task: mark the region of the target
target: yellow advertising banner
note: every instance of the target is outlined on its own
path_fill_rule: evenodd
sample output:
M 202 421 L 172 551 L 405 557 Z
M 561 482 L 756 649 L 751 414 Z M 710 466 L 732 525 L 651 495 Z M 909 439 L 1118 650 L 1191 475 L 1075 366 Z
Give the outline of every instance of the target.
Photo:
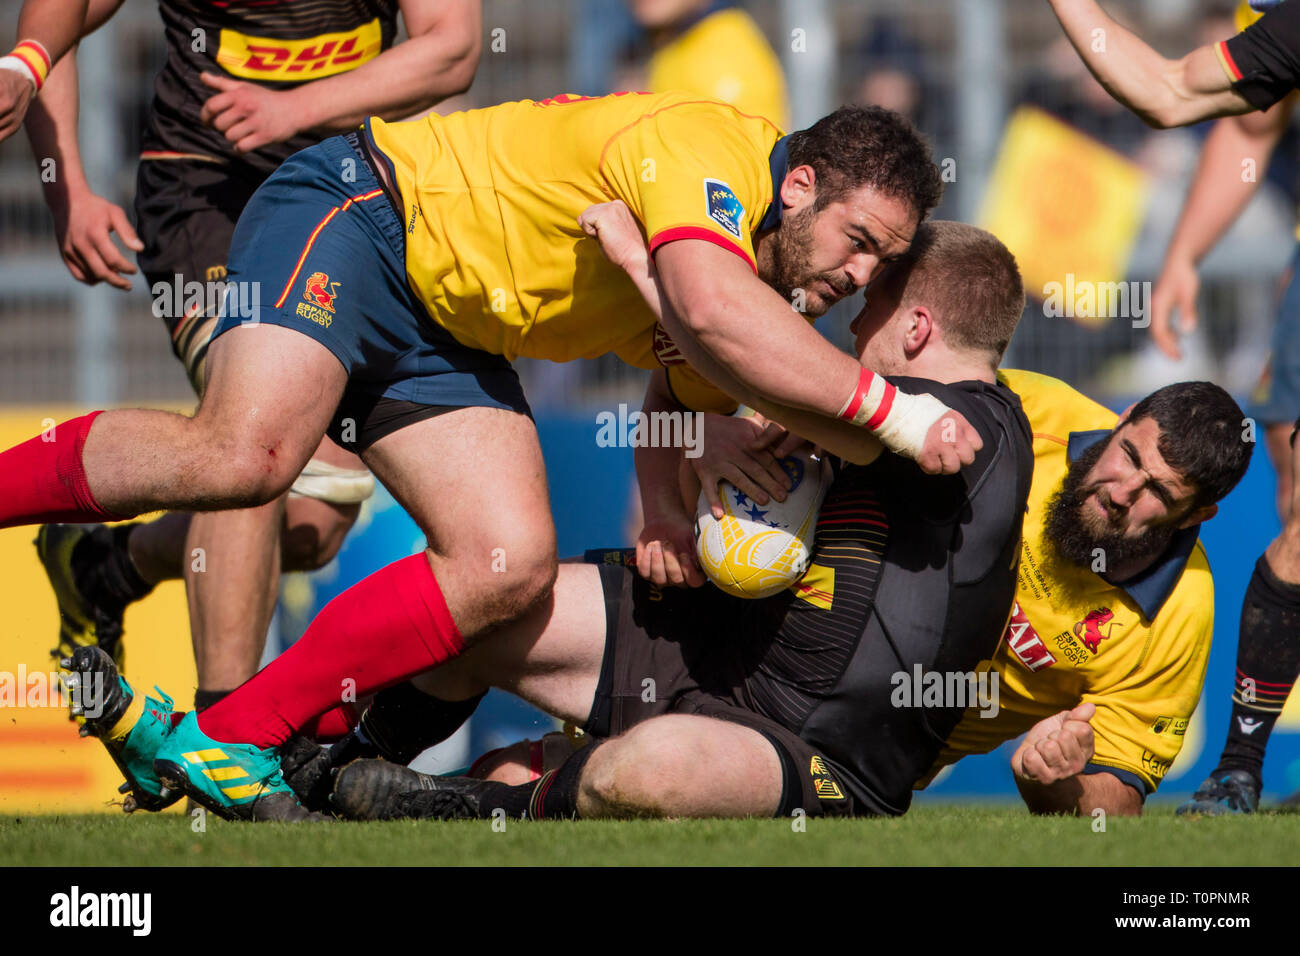
M 1120 295 L 1130 292 L 1122 281 L 1143 221 L 1148 197 L 1147 177 L 1135 163 L 1037 108 L 1022 107 L 1011 116 L 979 213 L 978 224 L 998 237 L 1017 258 L 1028 295 L 1044 302 L 1049 315 L 1058 315 L 1096 326 L 1129 309 L 1129 305 L 1116 306 Z
M 61 694 L 51 650 L 57 643 L 59 621 L 54 596 L 34 549 L 35 527 L 0 529 L 0 720 L 0 814 L 119 811 L 122 798 L 116 791 L 123 779 L 102 746 L 92 738 L 80 738 Z M 196 681 L 184 586 L 178 581 L 163 583 L 143 601 L 128 609 L 125 620 L 126 675 L 136 693 L 152 694 L 155 683 L 174 697 L 178 711 L 191 709 Z M 0 448 L 8 448 L 40 433 L 52 420 L 62 421 L 85 412 L 81 408 L 52 409 L 44 405 L 39 409 L 7 409 L 0 413 Z

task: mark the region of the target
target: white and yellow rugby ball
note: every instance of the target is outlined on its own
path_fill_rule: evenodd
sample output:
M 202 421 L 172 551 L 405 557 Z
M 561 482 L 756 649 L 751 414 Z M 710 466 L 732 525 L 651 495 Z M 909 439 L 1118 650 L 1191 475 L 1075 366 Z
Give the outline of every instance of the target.
M 802 454 L 784 458 L 781 463 L 793 482 L 784 503 L 772 499 L 762 508 L 727 481 L 720 484 L 724 517 L 715 519 L 706 496 L 701 492 L 695 524 L 696 550 L 700 565 L 711 581 L 727 593 L 744 598 L 770 597 L 797 582 L 809 565 L 819 511 L 830 483 L 829 468 L 824 461 Z

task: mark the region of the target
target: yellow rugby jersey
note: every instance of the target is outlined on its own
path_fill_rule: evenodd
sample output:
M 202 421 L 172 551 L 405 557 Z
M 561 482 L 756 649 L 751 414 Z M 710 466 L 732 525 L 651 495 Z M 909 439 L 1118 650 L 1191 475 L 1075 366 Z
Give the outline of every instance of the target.
M 783 129 L 788 127 L 788 111 L 785 81 L 779 60 L 752 17 L 746 11 L 728 7 L 709 13 L 654 52 L 648 64 L 648 83 L 653 91 L 683 90 L 730 103 L 744 113 L 768 118 Z
M 779 220 L 780 204 L 772 211 L 773 183 L 784 177 L 785 156 L 780 131 L 765 119 L 743 115 L 730 105 L 678 92 L 663 94 L 622 93 L 596 98 L 561 96 L 397 123 L 370 118 L 366 126 L 374 147 L 388 162 L 405 211 L 407 280 L 432 318 L 463 344 L 497 354 L 565 361 L 613 352 L 638 368 L 667 367 L 675 396 L 692 409 L 730 412 L 737 404 L 688 367 L 628 277 L 604 258 L 597 241 L 584 235 L 576 219 L 590 205 L 621 198 L 640 223 L 652 249 L 678 238 L 706 239 L 730 250 L 755 269 L 754 234 Z
M 1096 752 L 1087 770 L 1111 772 L 1146 796 L 1155 790 L 1182 746 L 1184 733 L 1200 696 L 1211 643 L 1213 616 L 1213 585 L 1209 565 L 1195 527 L 1178 532 L 1158 564 L 1123 585 L 1112 585 L 1090 570 L 1054 561 L 1042 538 L 1047 503 L 1060 486 L 1070 462 L 1113 428 L 1119 416 L 1060 381 L 1030 372 L 1003 370 L 998 377 L 1018 394 L 1034 435 L 1035 464 L 1018 572 L 1017 599 L 1007 630 L 990 665 L 999 677 L 999 712 L 987 719 L 971 708 L 954 730 L 924 786 L 939 768 L 967 754 L 986 752 L 1023 733 L 1042 718 L 1091 700 L 1098 709 L 1092 722 Z

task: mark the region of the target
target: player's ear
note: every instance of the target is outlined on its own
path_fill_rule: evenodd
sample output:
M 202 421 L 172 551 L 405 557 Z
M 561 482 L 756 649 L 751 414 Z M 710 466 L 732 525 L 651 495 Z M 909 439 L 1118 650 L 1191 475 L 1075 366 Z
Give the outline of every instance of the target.
M 1119 419 L 1114 427 L 1113 431 L 1124 425 L 1128 421 L 1130 414 L 1137 403 L 1136 402 L 1129 405 L 1121 414 Z
M 914 306 L 909 310 L 907 320 L 904 327 L 904 348 L 909 358 L 920 352 L 930 340 L 934 332 L 934 323 L 933 316 L 925 306 Z
M 815 197 L 816 175 L 811 165 L 803 164 L 788 171 L 781 185 L 780 193 L 783 205 L 787 209 L 799 210 L 810 204 Z
M 1180 530 L 1208 521 L 1216 515 L 1218 510 L 1217 504 L 1212 504 L 1194 510 L 1187 516 L 1179 526 Z

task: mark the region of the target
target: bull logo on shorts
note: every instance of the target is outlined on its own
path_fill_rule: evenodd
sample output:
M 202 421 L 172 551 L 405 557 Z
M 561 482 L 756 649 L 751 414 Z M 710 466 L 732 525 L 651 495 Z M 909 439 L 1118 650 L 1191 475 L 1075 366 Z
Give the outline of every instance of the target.
M 334 302 L 337 296 L 338 282 L 331 282 L 327 274 L 322 272 L 314 272 L 306 280 L 303 298 L 307 301 L 329 312 L 334 313 Z
M 1108 608 L 1099 608 L 1088 613 L 1085 618 L 1074 626 L 1074 633 L 1076 637 L 1081 639 L 1086 649 L 1095 654 L 1098 650 L 1100 642 L 1109 637 L 1114 626 L 1111 622 L 1115 614 Z M 1112 624 L 1103 634 L 1101 628 L 1108 624 Z

